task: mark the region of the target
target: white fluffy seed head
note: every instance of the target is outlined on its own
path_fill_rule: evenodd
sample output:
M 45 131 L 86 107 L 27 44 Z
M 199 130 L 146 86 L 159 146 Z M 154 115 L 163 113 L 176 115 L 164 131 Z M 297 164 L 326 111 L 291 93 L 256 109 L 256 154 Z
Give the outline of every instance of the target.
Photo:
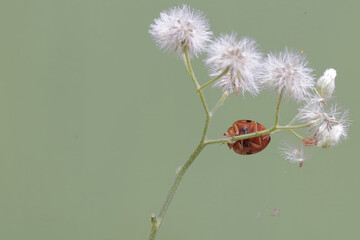
M 318 133 L 317 137 L 318 139 L 318 146 L 323 148 L 327 148 L 335 146 L 343 140 L 347 138 L 347 131 L 344 125 L 340 124 L 333 126 L 330 128 Z
M 256 42 L 249 38 L 245 37 L 237 41 L 237 35 L 234 33 L 231 34 L 223 34 L 211 43 L 207 51 L 207 57 L 205 61 L 210 68 L 210 75 L 214 77 L 220 75 L 223 71 L 227 69 L 227 73 L 218 80 L 214 85 L 223 89 L 225 92 L 230 93 L 234 92 L 238 94 L 240 90 L 243 95 L 246 91 L 253 95 L 259 94 L 259 89 L 257 81 L 257 73 L 262 61 L 262 53 L 258 51 Z
M 279 147 L 280 153 L 284 158 L 292 163 L 300 163 L 302 166 L 303 161 L 305 160 L 304 157 L 303 145 L 302 144 L 300 148 L 298 148 L 290 144 L 285 140 L 284 139 L 281 143 L 281 146 Z
M 327 69 L 324 73 L 319 79 L 316 83 L 316 89 L 319 94 L 322 98 L 327 99 L 331 97 L 335 89 L 335 79 L 337 74 L 335 69 L 329 68 L 331 69 Z
M 305 100 L 311 93 L 314 88 L 314 77 L 312 73 L 314 70 L 308 67 L 308 62 L 305 57 L 305 56 L 298 52 L 286 49 L 282 52 L 277 53 L 279 54 L 269 53 L 267 57 L 263 68 L 260 74 L 260 82 L 265 86 L 271 87 L 276 90 L 280 93 L 282 89 L 284 89 L 284 93 L 298 102 Z
M 326 112 L 321 105 L 317 104 L 308 104 L 299 110 L 299 119 L 309 125 L 309 131 L 314 133 L 314 137 L 318 139 L 318 146 L 325 148 L 334 146 L 341 142 L 342 140 L 347 138 L 347 129 L 350 124 L 348 118 L 349 111 L 339 112 L 336 105 L 331 108 L 330 112 Z
M 207 44 L 211 39 L 212 33 L 209 29 L 209 25 L 208 21 L 204 16 L 203 12 L 191 9 L 188 5 L 184 5 L 181 7 L 174 7 L 160 13 L 160 17 L 154 20 L 156 22 L 150 25 L 149 33 L 150 33 L 160 49 L 167 51 L 174 51 L 181 54 L 186 46 L 191 56 L 195 55 L 196 57 L 205 50 Z

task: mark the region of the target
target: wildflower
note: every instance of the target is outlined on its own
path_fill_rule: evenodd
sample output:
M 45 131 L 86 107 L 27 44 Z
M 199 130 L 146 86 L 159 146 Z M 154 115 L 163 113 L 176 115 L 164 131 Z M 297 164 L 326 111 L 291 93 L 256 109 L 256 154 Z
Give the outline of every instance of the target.
M 279 148 L 280 151 L 282 156 L 287 160 L 288 160 L 292 163 L 299 163 L 299 167 L 302 167 L 304 160 L 304 156 L 303 145 L 301 145 L 301 149 L 300 150 L 294 146 L 289 144 L 286 140 L 282 141 L 282 147 Z
M 190 55 L 194 55 L 196 56 L 204 51 L 209 41 L 211 40 L 212 33 L 209 29 L 208 19 L 206 19 L 201 11 L 192 10 L 189 6 L 183 4 L 182 8 L 178 7 L 170 8 L 169 10 L 161 12 L 159 18 L 155 19 L 155 23 L 150 25 L 149 33 L 152 35 L 159 48 L 168 51 L 174 51 L 181 54 L 186 46 Z
M 347 138 L 347 128 L 349 124 L 348 117 L 348 110 L 346 110 L 342 113 L 337 111 L 337 107 L 333 106 L 330 111 L 330 113 L 325 112 L 321 106 L 317 104 L 309 104 L 299 110 L 299 119 L 303 121 L 309 125 L 309 131 L 314 133 L 314 137 L 318 140 L 318 146 L 323 148 L 330 147 L 337 145 L 341 140 Z
M 316 84 L 316 89 L 320 96 L 324 99 L 330 98 L 332 95 L 334 91 L 335 87 L 335 78 L 337 74 L 335 69 L 330 68 L 325 71 L 322 77 L 320 77 Z
M 314 70 L 308 67 L 307 68 L 308 62 L 305 57 L 297 52 L 291 51 L 286 48 L 284 51 L 277 54 L 269 53 L 266 59 L 264 67 L 260 75 L 261 76 L 260 81 L 263 85 L 267 86 L 272 87 L 280 93 L 283 90 L 285 94 L 291 97 L 298 102 L 304 100 L 309 96 L 311 91 L 314 87 L 314 78 L 312 72 Z
M 219 79 L 214 85 L 218 87 L 223 88 L 224 92 L 230 93 L 234 92 L 238 94 L 240 89 L 243 95 L 247 91 L 254 96 L 260 91 L 256 80 L 257 71 L 262 60 L 262 53 L 257 50 L 257 46 L 255 41 L 249 38 L 242 38 L 239 42 L 235 33 L 231 34 L 232 35 L 225 34 L 216 39 L 209 47 L 207 51 L 208 55 L 206 59 L 206 64 L 210 67 L 211 71 L 210 75 L 215 77 L 221 74 L 225 70 L 227 70 L 226 74 Z

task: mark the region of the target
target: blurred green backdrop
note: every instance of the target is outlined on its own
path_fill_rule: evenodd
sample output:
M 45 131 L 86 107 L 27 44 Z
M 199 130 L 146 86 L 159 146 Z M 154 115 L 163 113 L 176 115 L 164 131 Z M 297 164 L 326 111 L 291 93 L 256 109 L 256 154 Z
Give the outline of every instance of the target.
M 0 144 L 0 240 L 38 239 L 64 240 L 147 239 L 150 228 L 150 214 L 158 212 L 174 176 L 176 168 L 183 163 L 199 141 L 203 126 L 204 114 L 189 77 L 181 60 L 171 54 L 164 54 L 158 50 L 148 33 L 149 26 L 162 10 L 181 4 L 177 1 L 53 0 L 2 0 L 0 4 L 0 107 L 1 111 Z M 302 168 L 283 160 L 278 151 L 281 139 L 296 140 L 287 133 L 274 134 L 269 148 L 259 154 L 243 157 L 235 154 L 224 145 L 214 145 L 205 149 L 186 175 L 166 216 L 158 239 L 343 239 L 359 239 L 359 161 L 355 152 L 359 145 L 359 107 L 357 98 L 360 86 L 359 81 L 359 1 L 261 0 L 253 1 L 193 1 L 183 2 L 206 13 L 215 34 L 234 31 L 255 38 L 264 52 L 282 49 L 287 46 L 304 51 L 319 77 L 329 66 L 337 69 L 336 94 L 339 104 L 350 108 L 353 124 L 350 129 L 349 140 L 331 150 L 309 149 L 309 159 Z M 259 97 L 230 97 L 213 118 L 208 136 L 216 139 L 237 119 L 253 119 L 268 127 L 273 124 L 276 95 L 265 90 Z M 281 108 L 281 122 L 285 123 L 295 116 L 297 105 L 285 100 Z M 203 83 L 209 79 L 201 58 L 193 62 L 199 81 Z M 220 89 L 208 89 L 205 93 L 211 106 L 221 95 Z M 270 216 L 274 208 L 280 208 L 280 216 Z

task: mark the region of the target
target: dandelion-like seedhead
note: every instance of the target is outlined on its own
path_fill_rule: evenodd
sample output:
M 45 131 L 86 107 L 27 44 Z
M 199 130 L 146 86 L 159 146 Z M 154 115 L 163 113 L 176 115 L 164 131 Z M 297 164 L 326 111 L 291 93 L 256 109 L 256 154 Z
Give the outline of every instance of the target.
M 326 112 L 322 106 L 318 104 L 306 104 L 303 108 L 299 109 L 299 119 L 309 125 L 309 131 L 314 133 L 314 137 L 318 139 L 318 146 L 325 148 L 334 146 L 338 144 L 342 140 L 347 138 L 347 129 L 349 125 L 348 115 L 350 111 L 346 110 L 343 112 L 338 111 L 335 104 L 330 110 L 330 112 Z
M 233 34 L 223 34 L 211 43 L 207 51 L 207 57 L 205 61 L 210 68 L 210 75 L 216 77 L 222 72 L 227 69 L 227 73 L 218 80 L 214 85 L 221 88 L 228 93 L 234 92 L 238 95 L 239 89 L 243 95 L 246 91 L 253 95 L 259 94 L 259 88 L 257 82 L 257 73 L 260 67 L 262 60 L 262 53 L 258 51 L 257 46 L 255 41 L 249 38 L 245 37 L 238 41 L 235 33 L 234 32 Z
M 309 96 L 314 88 L 314 77 L 312 73 L 314 70 L 308 67 L 308 62 L 305 57 L 305 56 L 298 52 L 286 49 L 282 52 L 277 53 L 279 54 L 269 53 L 266 59 L 262 70 L 260 74 L 260 82 L 265 86 L 272 87 L 280 93 L 283 89 L 285 94 L 286 94 L 298 102 L 305 100 Z
M 183 5 L 181 8 L 179 7 L 170 8 L 169 10 L 161 12 L 159 18 L 155 19 L 155 23 L 150 25 L 149 33 L 150 33 L 160 49 L 167 51 L 174 51 L 181 54 L 183 51 L 184 47 L 187 47 L 190 54 L 196 56 L 204 51 L 208 43 L 211 39 L 212 33 L 209 29 L 209 24 L 203 13 L 201 11 L 193 10 L 187 5 Z
M 318 146 L 323 148 L 327 148 L 335 146 L 343 140 L 347 138 L 347 131 L 344 125 L 339 124 L 334 126 L 329 129 L 325 129 L 324 131 L 320 132 L 317 134 L 318 142 Z

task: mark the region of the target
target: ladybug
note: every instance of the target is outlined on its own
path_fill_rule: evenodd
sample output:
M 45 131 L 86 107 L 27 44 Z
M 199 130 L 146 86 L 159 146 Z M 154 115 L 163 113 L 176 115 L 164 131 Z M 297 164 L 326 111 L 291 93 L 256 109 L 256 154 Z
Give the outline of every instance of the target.
M 261 151 L 266 148 L 269 143 L 271 139 L 270 134 L 266 135 L 262 135 L 262 136 L 239 140 L 234 143 L 227 143 L 230 149 L 232 148 L 236 153 L 243 155 L 248 155 L 257 153 Z M 266 128 L 262 125 L 257 122 L 250 120 L 240 120 L 233 123 L 232 127 L 229 128 L 225 134 L 224 132 L 224 137 L 228 138 L 229 137 L 233 137 L 237 136 L 256 132 L 266 130 Z

